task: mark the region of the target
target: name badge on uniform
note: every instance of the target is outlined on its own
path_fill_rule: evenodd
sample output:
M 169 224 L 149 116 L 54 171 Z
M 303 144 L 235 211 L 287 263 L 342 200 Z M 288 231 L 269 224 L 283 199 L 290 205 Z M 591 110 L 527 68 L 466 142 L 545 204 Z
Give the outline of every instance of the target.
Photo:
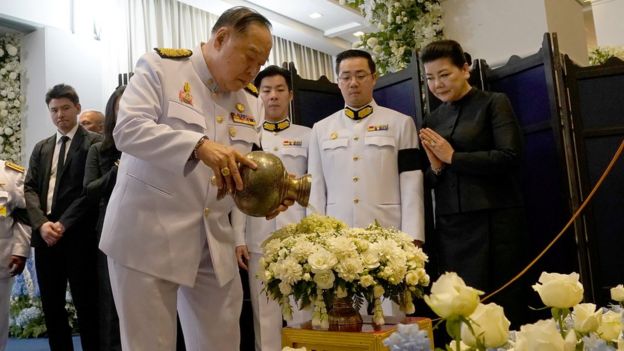
M 4 205 L 0 205 L 0 217 L 6 217 L 7 215 L 7 207 Z
M 283 142 L 283 146 L 302 146 L 302 140 L 284 140 Z
M 385 125 L 369 125 L 368 128 L 368 132 L 382 131 L 386 131 L 389 129 L 388 124 L 383 124 Z
M 254 126 L 256 125 L 256 121 L 254 117 L 253 116 L 240 113 L 231 112 L 230 114 L 231 118 L 234 123 L 238 123 L 250 126 Z

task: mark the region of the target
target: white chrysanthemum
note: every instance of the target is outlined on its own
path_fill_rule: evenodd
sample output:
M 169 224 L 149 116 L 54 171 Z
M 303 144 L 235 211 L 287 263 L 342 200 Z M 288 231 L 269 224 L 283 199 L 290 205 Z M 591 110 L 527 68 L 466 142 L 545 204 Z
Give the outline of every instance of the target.
M 284 282 L 289 284 L 293 284 L 302 279 L 303 270 L 302 266 L 293 258 L 287 258 L 277 263 L 276 272 L 276 277 Z
M 358 257 L 350 257 L 340 261 L 335 268 L 335 269 L 339 276 L 346 281 L 350 282 L 356 280 L 360 275 L 363 271 L 363 267 L 361 259 Z
M 318 288 L 323 289 L 328 289 L 332 288 L 335 280 L 335 276 L 332 270 L 324 270 L 316 272 L 313 279 L 315 283 L 316 283 Z
M 366 275 L 362 275 L 359 280 L 359 283 L 362 287 L 367 288 L 372 285 L 375 284 L 375 280 L 374 279 L 371 275 L 367 274 Z

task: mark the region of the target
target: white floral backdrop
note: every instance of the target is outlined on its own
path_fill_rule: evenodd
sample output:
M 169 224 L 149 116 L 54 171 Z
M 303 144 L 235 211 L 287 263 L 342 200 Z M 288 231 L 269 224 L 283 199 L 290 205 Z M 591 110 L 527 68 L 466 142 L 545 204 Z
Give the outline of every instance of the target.
M 17 34 L 4 34 L 0 36 L 0 159 L 9 160 L 20 164 L 21 159 L 22 133 L 21 127 L 22 115 L 22 107 L 24 103 L 24 96 L 21 91 L 21 79 L 22 68 L 20 64 L 20 57 L 19 53 L 21 36 Z

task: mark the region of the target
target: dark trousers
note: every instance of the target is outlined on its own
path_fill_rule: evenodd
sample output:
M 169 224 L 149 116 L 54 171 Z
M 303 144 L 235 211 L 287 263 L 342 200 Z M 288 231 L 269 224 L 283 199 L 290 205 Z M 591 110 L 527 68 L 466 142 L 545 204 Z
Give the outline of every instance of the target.
M 64 237 L 55 245 L 51 247 L 35 247 L 35 259 L 37 278 L 40 290 L 44 317 L 48 333 L 50 351 L 73 351 L 72 336 L 72 331 L 68 321 L 68 314 L 65 308 L 67 283 L 69 285 L 74 305 L 77 311 L 78 325 L 83 351 L 98 351 L 98 296 L 98 285 L 96 271 L 96 257 L 95 234 L 90 241 L 86 238 L 73 242 L 74 238 Z
M 526 264 L 525 250 L 524 246 L 527 239 L 527 231 L 525 215 L 523 208 L 508 208 L 506 209 L 494 209 L 447 215 L 439 215 L 436 219 L 436 245 L 440 273 L 449 272 L 455 272 L 464 280 L 467 285 L 483 291 L 487 294 L 492 292 L 500 287 L 517 274 Z M 526 296 L 528 289 L 524 280 L 520 279 L 485 303 L 494 302 L 502 306 L 508 319 L 512 322 L 512 327 L 518 327 L 524 322 L 527 309 L 528 309 Z

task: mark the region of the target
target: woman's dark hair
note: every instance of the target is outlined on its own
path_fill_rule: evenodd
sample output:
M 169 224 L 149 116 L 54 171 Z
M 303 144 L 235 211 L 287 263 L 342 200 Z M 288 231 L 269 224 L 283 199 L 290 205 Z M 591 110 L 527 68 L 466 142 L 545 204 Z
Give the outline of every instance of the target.
M 435 41 L 425 46 L 420 52 L 421 62 L 426 63 L 437 60 L 437 59 L 446 58 L 450 59 L 453 64 L 458 67 L 461 68 L 467 63 L 465 54 L 460 44 L 453 40 L 438 40 L 440 41 Z
M 117 113 L 115 109 L 115 106 L 117 102 L 121 97 L 126 87 L 125 85 L 121 85 L 111 94 L 106 105 L 105 112 L 104 130 L 103 134 L 104 138 L 102 144 L 102 151 L 104 151 L 112 148 L 112 149 L 116 150 L 116 148 L 112 133 L 116 124 L 117 117 Z
M 371 74 L 375 74 L 376 70 L 376 66 L 371 56 L 368 52 L 361 50 L 354 49 L 350 49 L 339 53 L 336 57 L 336 74 L 339 74 L 340 64 L 343 60 L 351 58 L 363 58 L 367 60 L 370 71 Z

